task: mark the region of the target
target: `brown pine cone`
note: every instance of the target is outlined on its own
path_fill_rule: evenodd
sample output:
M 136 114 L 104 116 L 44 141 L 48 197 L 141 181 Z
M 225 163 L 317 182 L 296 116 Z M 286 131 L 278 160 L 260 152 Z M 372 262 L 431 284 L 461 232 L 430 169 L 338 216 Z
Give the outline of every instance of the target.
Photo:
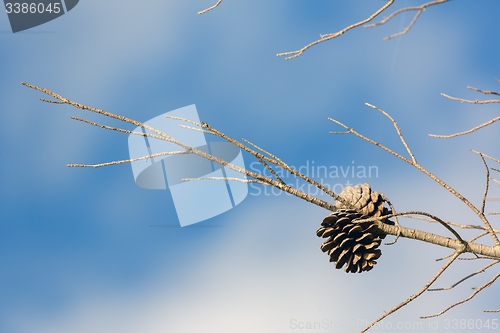
M 317 231 L 317 236 L 328 239 L 321 246 L 321 250 L 328 253 L 330 257 L 330 262 L 336 262 L 335 268 L 340 269 L 345 265 L 344 271 L 351 273 L 358 273 L 371 270 L 376 263 L 376 261 L 381 255 L 381 251 L 378 247 L 385 236 L 372 221 L 360 222 L 358 221 L 368 217 L 352 210 L 339 209 L 324 219 L 320 227 Z

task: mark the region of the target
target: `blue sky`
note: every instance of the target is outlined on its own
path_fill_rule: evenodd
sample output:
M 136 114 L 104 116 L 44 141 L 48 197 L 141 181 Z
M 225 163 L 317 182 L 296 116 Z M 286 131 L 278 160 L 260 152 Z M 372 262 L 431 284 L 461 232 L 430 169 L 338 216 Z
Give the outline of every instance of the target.
M 472 148 L 499 158 L 497 124 L 472 135 L 448 140 L 431 139 L 427 133 L 455 133 L 497 116 L 499 107 L 462 104 L 440 97 L 440 92 L 472 99 L 484 98 L 465 86 L 498 91 L 500 47 L 497 40 L 499 1 L 455 1 L 427 9 L 407 36 L 384 42 L 382 38 L 406 27 L 413 15 L 402 14 L 383 27 L 353 30 L 337 39 L 316 46 L 292 61 L 277 57 L 277 53 L 296 50 L 324 33 L 334 32 L 373 13 L 382 2 L 366 1 L 224 1 L 218 9 L 201 16 L 196 12 L 211 5 L 212 1 L 145 1 L 137 2 L 86 0 L 60 18 L 24 32 L 11 34 L 6 14 L 0 14 L 1 159 L 0 282 L 0 332 L 54 332 L 295 332 L 293 323 L 329 320 L 345 325 L 355 322 L 368 323 L 418 290 L 441 265 L 433 260 L 449 253 L 446 249 L 402 239 L 395 245 L 382 247 L 383 254 L 373 272 L 351 276 L 333 267 L 321 250 L 315 232 L 327 211 L 287 195 L 251 195 L 236 208 L 193 227 L 179 228 L 170 193 L 137 188 L 129 164 L 93 170 L 68 168 L 65 163 L 95 163 L 128 158 L 127 135 L 97 129 L 70 119 L 71 114 L 111 125 L 121 124 L 65 106 L 45 104 L 37 99 L 43 95 L 20 85 L 22 81 L 47 88 L 75 101 L 143 121 L 174 109 L 195 103 L 201 118 L 234 138 L 247 138 L 297 167 L 313 163 L 327 167 L 378 166 L 378 176 L 370 178 L 349 177 L 323 180 L 331 185 L 367 182 L 390 198 L 397 210 L 426 210 L 448 220 L 478 225 L 476 217 L 457 199 L 411 167 L 356 137 L 327 134 L 340 129 L 326 118 L 336 118 L 397 151 L 405 153 L 388 119 L 364 105 L 365 101 L 387 110 L 397 121 L 419 162 L 479 205 L 484 185 L 484 168 L 479 158 L 468 150 Z M 466 296 L 492 275 L 487 273 L 457 290 L 425 295 L 386 320 L 392 323 L 423 323 L 417 316 L 433 313 Z M 446 319 L 492 319 L 481 311 L 485 308 L 499 308 L 493 297 L 500 288 L 494 285 L 475 299 L 438 319 L 443 326 Z M 445 286 L 479 268 L 482 263 L 458 262 L 438 285 Z M 447 235 L 440 227 L 406 219 L 404 225 Z M 403 0 L 395 8 L 419 4 Z M 489 210 L 500 210 L 497 202 L 491 200 Z M 498 186 L 492 186 L 492 196 L 500 196 Z M 341 331 L 356 331 L 356 327 L 347 326 Z

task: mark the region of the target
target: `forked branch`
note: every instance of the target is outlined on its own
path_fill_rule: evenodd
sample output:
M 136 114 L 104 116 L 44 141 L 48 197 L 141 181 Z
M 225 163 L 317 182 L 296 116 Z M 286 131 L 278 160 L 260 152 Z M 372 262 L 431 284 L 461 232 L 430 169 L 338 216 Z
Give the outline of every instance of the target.
M 328 119 L 342 127 L 347 131 L 368 142 L 377 146 L 394 156 L 411 165 L 432 179 L 451 193 L 464 203 L 480 218 L 494 242 L 500 249 L 500 242 L 491 225 L 485 215 L 467 199 L 461 194 L 453 188 L 432 173 L 416 162 L 404 140 L 400 131 L 398 133 L 401 140 L 407 149 L 412 159 L 411 160 L 374 140 L 367 137 L 358 132 L 354 129 L 335 119 L 330 118 Z M 382 113 L 395 123 L 393 119 L 385 112 Z M 380 109 L 369 104 L 367 105 L 380 111 Z M 396 123 L 394 126 L 398 128 Z
M 494 277 L 487 282 L 481 286 L 475 289 L 473 293 L 468 297 L 461 300 L 453 304 L 441 311 L 432 315 L 422 316 L 419 318 L 425 319 L 439 316 L 443 314 L 451 309 L 472 299 L 473 298 L 480 292 L 486 288 L 491 286 L 500 276 L 500 273 L 497 273 Z
M 414 25 L 424 10 L 428 7 L 441 4 L 451 0 L 437 0 L 426 3 L 420 6 L 408 7 L 397 10 L 382 20 L 371 24 L 366 24 L 372 21 L 383 12 L 387 10 L 394 2 L 394 0 L 389 0 L 389 1 L 367 18 L 365 19 L 350 25 L 334 33 L 321 34 L 319 39 L 312 42 L 298 50 L 294 51 L 280 53 L 276 55 L 280 57 L 285 57 L 285 60 L 289 60 L 297 57 L 303 54 L 308 49 L 318 44 L 339 37 L 348 31 L 363 25 L 367 28 L 381 25 L 386 23 L 399 14 L 408 11 L 416 11 L 416 14 L 408 26 L 402 31 L 384 38 L 386 40 L 401 36 L 407 33 Z
M 227 177 L 211 177 L 187 178 L 183 180 L 216 180 L 237 181 L 247 183 L 255 183 L 274 187 L 328 210 L 332 211 L 336 209 L 332 203 L 324 201 L 301 191 L 285 183 L 273 169 L 275 167 L 281 168 L 289 173 L 315 186 L 333 198 L 340 201 L 347 206 L 351 204 L 326 187 L 291 167 L 277 156 L 269 152 L 245 139 L 241 142 L 228 136 L 205 122 L 200 123 L 187 119 L 177 117 L 167 116 L 187 123 L 181 127 L 219 137 L 252 155 L 266 167 L 271 173 L 273 178 L 264 176 L 233 164 L 216 156 L 204 152 L 175 139 L 167 133 L 138 121 L 102 110 L 83 105 L 72 101 L 47 89 L 38 87 L 27 83 L 22 84 L 28 87 L 37 90 L 51 96 L 54 100 L 40 99 L 43 101 L 56 104 L 66 104 L 84 110 L 90 111 L 149 130 L 146 132 L 132 131 L 100 124 L 78 117 L 71 118 L 97 127 L 122 133 L 143 136 L 153 139 L 168 141 L 179 146 L 180 150 L 149 155 L 133 159 L 116 161 L 97 164 L 67 164 L 73 167 L 100 167 L 131 162 L 165 155 L 184 154 L 194 154 L 231 169 L 249 178 Z M 417 240 L 453 249 L 454 253 L 448 261 L 422 289 L 377 319 L 369 326 L 362 331 L 364 332 L 376 323 L 417 298 L 431 286 L 461 253 L 469 252 L 483 257 L 500 260 L 500 248 L 496 234 L 497 230 L 493 230 L 484 216 L 484 208 L 479 210 L 460 194 L 424 168 L 418 163 L 412 151 L 403 136 L 400 128 L 396 121 L 385 111 L 370 104 L 366 105 L 380 112 L 392 122 L 401 142 L 409 156 L 408 158 L 348 127 L 338 120 L 330 119 L 345 129 L 346 133 L 353 134 L 381 148 L 413 166 L 437 182 L 459 198 L 481 217 L 485 226 L 480 228 L 490 234 L 495 242 L 496 246 L 491 246 L 465 241 L 451 226 L 452 224 L 426 212 L 410 211 L 397 213 L 393 210 L 388 214 L 382 216 L 360 219 L 360 221 L 373 221 L 383 233 Z M 455 239 L 405 227 L 383 223 L 382 220 L 392 217 L 416 215 L 425 216 L 441 224 L 452 233 Z M 484 154 L 480 154 L 487 168 L 484 158 L 491 158 Z M 483 207 L 485 200 L 487 190 L 483 197 Z M 493 284 L 493 279 L 488 285 Z
M 371 21 L 380 14 L 387 9 L 393 4 L 395 0 L 389 0 L 386 4 L 379 9 L 367 18 L 363 20 L 353 24 L 335 33 L 324 34 L 320 35 L 320 39 L 317 40 L 305 46 L 298 50 L 294 51 L 286 52 L 277 54 L 278 57 L 285 57 L 285 60 L 289 60 L 300 56 L 303 52 L 312 47 L 323 42 L 333 39 L 342 35 L 348 31 L 367 23 Z
M 384 38 L 384 40 L 387 40 L 404 35 L 409 32 L 409 31 L 414 25 L 424 10 L 429 7 L 435 5 L 441 4 L 446 2 L 450 0 L 438 0 L 436 1 L 432 1 L 427 3 L 420 6 L 408 7 L 400 9 L 394 12 L 387 17 L 380 21 L 372 24 L 366 25 L 365 28 L 369 28 L 385 24 L 390 20 L 399 14 L 404 12 L 411 11 L 416 11 L 416 13 L 409 25 L 405 29 L 400 32 L 396 33 Z
M 482 128 L 490 125 L 500 120 L 500 116 L 499 116 L 465 131 L 459 132 L 454 134 L 446 135 L 429 134 L 429 136 L 437 138 L 451 138 L 472 133 Z M 443 93 L 440 94 L 447 98 L 455 101 L 459 101 L 460 103 L 481 104 L 485 104 L 500 103 L 500 99 L 480 100 L 472 100 L 454 97 L 448 95 Z M 468 85 L 468 89 L 488 95 L 499 95 L 500 97 L 500 92 L 490 91 L 480 89 L 469 86 Z
M 500 260 L 497 260 L 490 263 L 473 273 L 472 273 L 465 277 L 461 279 L 452 285 L 448 287 L 440 288 L 428 289 L 428 291 L 441 291 L 450 290 L 454 288 L 458 285 L 467 280 L 479 274 L 483 273 L 489 268 L 499 263 L 500 263 Z
M 58 104 L 67 104 L 80 109 L 93 112 L 134 125 L 138 127 L 142 127 L 155 134 L 146 133 L 142 136 L 168 141 L 177 145 L 184 151 L 160 153 L 165 155 L 174 154 L 194 154 L 224 166 L 261 182 L 269 186 L 272 186 L 321 207 L 331 211 L 335 210 L 334 205 L 303 192 L 285 183 L 281 180 L 272 179 L 233 164 L 218 157 L 195 148 L 177 140 L 166 133 L 141 122 L 105 111 L 77 103 L 66 98 L 47 89 L 39 87 L 23 82 L 22 84 L 28 87 L 42 92 L 52 97 L 57 100 L 52 100 L 40 99 L 43 101 Z M 322 185 L 288 166 L 279 159 L 277 160 L 258 152 L 229 137 L 206 123 L 199 124 L 192 121 L 180 118 L 180 119 L 199 127 L 209 133 L 223 138 L 248 152 L 262 160 L 283 168 L 291 174 L 301 178 L 325 192 L 338 200 L 344 202 L 345 200 Z M 67 164 L 71 167 L 92 167 L 94 168 L 130 162 L 134 160 L 124 160 L 97 164 Z M 143 135 L 137 133 L 104 125 L 100 125 L 90 121 L 79 118 L 73 118 L 104 129 L 113 130 L 125 133 Z M 146 159 L 156 157 L 152 155 L 148 155 L 138 159 Z
M 408 304 L 417 298 L 425 292 L 443 273 L 458 257 L 462 252 L 457 249 L 451 257 L 440 269 L 420 290 L 401 303 L 391 309 L 378 318 L 369 325 L 362 330 L 361 333 L 365 332 L 376 324 L 376 323 L 381 321 L 404 306 Z

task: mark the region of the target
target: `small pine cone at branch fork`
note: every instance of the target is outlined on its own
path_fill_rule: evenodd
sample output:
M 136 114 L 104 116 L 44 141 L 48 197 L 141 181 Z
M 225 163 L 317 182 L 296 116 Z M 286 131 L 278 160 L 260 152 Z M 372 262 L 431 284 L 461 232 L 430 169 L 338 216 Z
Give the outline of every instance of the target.
M 330 262 L 336 262 L 335 268 L 340 269 L 345 265 L 344 270 L 349 273 L 358 273 L 371 270 L 376 263 L 376 261 L 381 255 L 380 245 L 382 240 L 386 236 L 372 221 L 359 221 L 368 217 L 354 210 L 339 209 L 324 219 L 316 233 L 318 237 L 327 238 L 321 246 L 321 250 L 328 253 L 330 257 Z

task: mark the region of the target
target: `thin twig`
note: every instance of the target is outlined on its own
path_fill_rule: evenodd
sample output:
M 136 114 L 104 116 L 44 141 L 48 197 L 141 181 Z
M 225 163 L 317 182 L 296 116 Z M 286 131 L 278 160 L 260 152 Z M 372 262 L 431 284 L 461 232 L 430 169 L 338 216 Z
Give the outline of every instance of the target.
M 305 51 L 311 47 L 318 44 L 332 39 L 342 35 L 346 32 L 357 27 L 367 23 L 371 21 L 380 14 L 388 8 L 393 4 L 395 0 L 389 0 L 387 3 L 371 15 L 366 19 L 359 22 L 353 24 L 335 33 L 326 34 L 320 35 L 320 39 L 317 40 L 305 46 L 298 50 L 294 51 L 286 52 L 277 54 L 278 57 L 286 56 L 285 60 L 289 60 L 297 57 L 301 55 Z
M 401 141 L 411 158 L 414 164 L 418 163 L 417 162 L 413 153 L 412 152 L 403 136 L 401 131 L 396 121 L 385 111 L 369 103 L 365 103 L 365 105 L 377 110 L 383 114 L 392 121 L 392 122 Z
M 478 130 L 495 122 L 500 120 L 500 117 L 496 117 L 469 130 L 449 135 L 443 135 L 429 134 L 429 136 L 439 138 L 450 138 L 454 137 L 468 134 Z M 481 104 L 500 103 L 500 99 L 494 100 L 482 100 L 484 101 L 476 100 L 470 100 L 459 98 L 453 97 L 443 93 L 441 95 L 452 100 L 459 101 L 462 103 Z M 469 86 L 467 88 L 471 90 L 483 93 L 488 95 L 492 94 L 496 95 L 500 95 L 498 92 L 483 90 Z
M 500 163 L 500 160 L 495 158 L 488 155 L 475 150 L 471 149 L 471 152 L 482 155 L 483 156 L 493 161 Z
M 196 122 L 190 119 L 185 118 L 171 115 L 164 115 L 165 117 L 166 118 L 180 121 L 184 122 L 189 123 L 196 126 L 197 127 L 202 127 L 201 123 Z
M 204 129 L 194 127 L 185 125 L 179 125 L 179 127 L 195 131 L 201 132 L 207 134 L 214 134 L 209 131 Z
M 351 134 L 351 132 L 345 131 L 342 132 L 338 131 L 330 131 L 329 134 Z
M 481 213 L 483 213 L 484 214 L 486 202 L 486 198 L 488 193 L 489 187 L 490 173 L 489 168 L 483 155 L 481 153 L 479 154 L 482 160 L 486 170 L 486 181 L 485 188 L 482 200 L 481 209 Z
M 494 95 L 499 95 L 500 97 L 500 92 L 490 91 L 480 89 L 469 86 L 467 86 L 467 90 L 468 89 L 479 92 L 484 94 L 489 95 L 493 94 Z
M 437 1 L 432 1 L 427 3 L 420 6 L 402 8 L 389 15 L 389 16 L 378 22 L 371 24 L 365 26 L 365 28 L 369 28 L 385 24 L 394 17 L 399 14 L 403 12 L 416 10 L 417 12 L 412 20 L 408 26 L 402 31 L 389 36 L 384 38 L 384 40 L 387 40 L 404 35 L 412 28 L 421 14 L 426 8 L 431 6 L 436 5 L 446 2 L 450 0 L 439 0 Z
M 439 291 L 450 290 L 452 289 L 461 283 L 474 276 L 484 272 L 489 268 L 499 263 L 500 263 L 500 259 L 496 261 L 492 262 L 475 272 L 463 278 L 457 282 L 452 285 L 448 287 L 440 288 L 428 289 L 428 291 Z M 471 258 L 474 259 L 476 258 Z
M 157 135 L 155 135 L 148 133 L 132 131 L 110 126 L 100 124 L 90 121 L 86 119 L 74 116 L 71 116 L 71 120 L 72 119 L 86 123 L 103 129 L 111 130 L 127 134 L 129 134 L 141 136 L 162 140 L 163 138 Z
M 477 126 L 471 129 L 462 132 L 454 133 L 456 134 L 447 135 L 427 134 L 431 137 L 440 138 L 451 138 L 459 136 L 468 134 L 476 131 L 482 128 L 492 124 L 500 120 L 500 116 L 499 116 Z
M 255 144 L 244 138 L 241 140 L 249 144 L 265 154 L 266 154 L 273 159 L 274 159 L 279 162 L 280 162 L 280 164 L 288 168 L 290 168 L 284 161 L 277 156 L 260 147 Z
M 197 177 L 193 178 L 183 178 L 180 180 L 187 181 L 199 181 L 204 180 L 233 181 L 237 181 L 245 183 L 255 183 L 263 185 L 269 185 L 269 184 L 258 180 L 252 179 L 248 179 L 233 177 L 201 177 L 195 178 Z
M 486 100 L 471 100 L 453 97 L 443 93 L 441 93 L 441 96 L 443 96 L 452 100 L 458 101 L 462 103 L 479 104 L 483 104 L 500 103 L 500 99 Z
M 483 259 L 492 260 L 498 260 L 498 258 L 490 256 L 476 255 L 478 256 L 472 257 L 463 258 L 459 258 L 456 260 L 466 261 L 470 261 Z
M 412 161 L 404 157 L 398 153 L 397 153 L 389 148 L 361 134 L 352 128 L 350 128 L 341 122 L 337 120 L 332 118 L 327 119 L 341 126 L 347 130 L 347 132 L 351 133 L 364 140 L 375 145 L 389 153 L 397 157 L 410 164 L 412 164 Z
M 449 310 L 453 308 L 470 300 L 474 297 L 480 292 L 494 283 L 496 279 L 500 277 L 500 273 L 498 273 L 489 281 L 475 290 L 474 291 L 470 296 L 462 300 L 451 305 L 438 313 L 430 315 L 420 317 L 421 319 L 425 319 L 439 316 L 443 314 Z
M 488 235 L 488 232 L 486 231 L 482 233 L 475 236 L 469 240 L 469 243 L 473 243 L 474 242 L 480 238 L 485 236 Z
M 445 259 L 450 258 L 452 256 L 453 256 L 454 253 L 450 253 L 452 254 L 449 254 L 443 257 L 435 259 L 435 261 L 441 261 Z M 459 261 L 461 258 L 458 258 Z
M 378 322 L 379 322 L 390 315 L 420 296 L 422 294 L 439 278 L 442 274 L 455 260 L 463 251 L 456 250 L 452 257 L 448 260 L 432 278 L 417 292 L 411 296 L 406 300 L 394 307 L 375 320 L 361 331 L 361 333 L 365 332 L 373 326 Z
M 207 8 L 203 10 L 198 12 L 198 14 L 203 14 L 209 11 L 214 9 L 219 6 L 222 1 L 223 0 L 218 0 L 217 3 L 212 6 Z
M 65 104 L 65 102 L 57 101 L 49 100 L 44 98 L 40 98 L 40 100 L 47 103 L 58 104 Z
M 449 221 L 442 221 L 451 226 L 453 226 L 458 227 L 464 229 L 476 229 L 485 230 L 487 229 L 483 226 L 479 225 L 467 225 Z M 428 218 L 416 216 L 406 216 L 404 217 L 415 219 L 424 220 L 432 223 L 436 223 L 437 221 Z M 500 230 L 494 229 L 496 233 L 500 233 Z
M 120 164 L 129 163 L 141 160 L 146 160 L 161 156 L 175 155 L 182 154 L 189 154 L 185 151 L 172 151 L 170 152 L 164 152 L 153 154 L 147 155 L 142 157 L 123 160 L 119 160 L 115 161 L 96 164 L 67 164 L 67 167 L 72 167 L 93 168 L 97 168 Z

